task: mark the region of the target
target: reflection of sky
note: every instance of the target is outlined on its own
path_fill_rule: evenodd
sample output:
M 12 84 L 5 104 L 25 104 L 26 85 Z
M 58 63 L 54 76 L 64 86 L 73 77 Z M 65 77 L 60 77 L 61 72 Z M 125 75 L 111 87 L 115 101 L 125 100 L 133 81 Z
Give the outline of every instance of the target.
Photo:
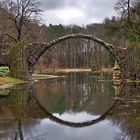
M 25 139 L 28 140 L 38 140 L 36 139 L 43 140 L 95 140 L 115 140 L 115 136 L 121 133 L 119 127 L 113 125 L 111 121 L 107 120 L 105 120 L 99 123 L 88 127 L 80 128 L 75 128 L 69 127 L 62 125 L 60 125 L 48 119 L 43 119 L 39 121 L 41 122 L 33 126 L 35 127 L 30 128 L 30 126 L 28 123 L 28 132 L 26 129 L 26 125 L 23 126 L 24 130 Z M 91 120 L 95 118 L 96 117 L 85 113 L 78 113 L 77 115 L 69 114 L 66 113 L 62 115 L 56 114 L 54 115 L 59 117 L 62 119 L 70 121 L 82 121 Z
M 66 121 L 77 122 L 83 122 L 95 119 L 100 116 L 95 115 L 97 116 L 95 116 L 91 115 L 85 112 L 75 113 L 71 111 L 67 112 L 65 112 L 61 115 L 57 113 L 54 113 L 53 115 L 61 119 Z

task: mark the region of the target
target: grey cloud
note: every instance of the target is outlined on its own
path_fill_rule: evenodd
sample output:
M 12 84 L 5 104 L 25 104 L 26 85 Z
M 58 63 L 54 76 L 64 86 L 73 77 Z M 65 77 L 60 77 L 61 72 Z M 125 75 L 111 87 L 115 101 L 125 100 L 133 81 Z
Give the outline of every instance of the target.
M 84 7 L 83 9 L 80 5 L 80 2 L 79 4 L 79 8 L 82 8 L 82 11 L 83 10 L 86 12 L 87 16 L 91 17 L 94 16 L 98 16 L 103 17 L 108 16 L 109 13 L 113 11 L 113 8 L 115 4 L 117 1 L 118 0 L 87 0 L 84 4 L 86 5 L 85 8 Z M 76 0 L 79 1 L 81 0 Z
M 52 9 L 53 10 L 54 9 L 63 8 L 65 5 L 66 0 L 60 0 L 62 1 L 56 0 L 40 0 L 41 6 L 41 8 L 45 9 L 43 10 L 48 10 Z
M 60 24 L 58 23 L 64 24 L 64 21 L 61 19 L 57 17 L 49 12 L 49 13 L 48 15 L 46 11 L 43 15 L 42 20 L 43 23 L 50 24 L 50 23 L 55 24 Z
M 81 19 L 81 23 L 80 23 L 80 19 L 78 19 L 78 23 L 81 24 L 82 26 L 82 22 L 84 25 L 87 20 L 88 23 L 91 19 L 98 19 L 99 22 L 101 22 L 104 18 L 108 16 L 112 16 L 114 13 L 113 8 L 117 0 L 84 0 L 86 1 L 82 0 L 40 0 L 41 4 L 41 6 L 47 14 L 47 11 L 52 11 L 52 12 L 57 10 L 62 9 L 69 7 L 73 7 L 82 10 L 85 14 L 86 15 L 85 19 Z M 65 23 L 65 21 L 63 21 L 63 16 L 62 19 L 57 19 L 57 17 L 56 16 L 56 21 L 60 21 L 61 24 Z M 73 21 L 71 20 L 70 19 L 69 24 L 73 24 Z M 55 21 L 55 16 L 54 14 L 53 21 Z M 50 17 L 49 13 L 48 16 L 49 17 Z
M 77 7 L 78 9 L 81 2 L 84 3 L 80 0 L 40 0 L 41 6 L 42 7 L 47 10 L 53 9 L 52 10 L 66 7 L 72 7 L 70 6 L 74 7 Z M 86 2 L 85 0 L 84 4 Z M 86 0 L 88 1 L 90 0 Z

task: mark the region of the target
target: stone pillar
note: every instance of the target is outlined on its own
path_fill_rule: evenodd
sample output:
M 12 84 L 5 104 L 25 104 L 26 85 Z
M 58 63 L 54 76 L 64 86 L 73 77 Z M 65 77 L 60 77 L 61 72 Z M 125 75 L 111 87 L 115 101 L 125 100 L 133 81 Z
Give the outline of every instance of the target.
M 115 86 L 120 86 L 122 82 L 121 75 L 121 71 L 119 66 L 115 60 L 115 67 L 113 69 L 113 82 Z
M 121 91 L 121 87 L 123 86 L 116 85 L 112 86 L 114 87 L 115 95 L 116 97 L 120 95 Z
M 10 76 L 11 76 L 18 79 L 26 80 L 30 80 L 31 78 L 29 71 L 27 60 L 27 57 L 26 46 L 24 42 L 18 42 L 16 46 L 11 49 L 10 54 L 9 66 L 10 70 Z

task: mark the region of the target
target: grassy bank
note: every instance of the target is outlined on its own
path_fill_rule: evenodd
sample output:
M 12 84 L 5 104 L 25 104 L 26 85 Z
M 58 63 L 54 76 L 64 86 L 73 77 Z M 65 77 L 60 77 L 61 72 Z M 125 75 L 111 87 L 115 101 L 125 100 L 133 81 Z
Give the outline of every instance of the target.
M 15 84 L 22 83 L 26 82 L 15 78 L 13 78 L 8 76 L 9 72 L 10 72 L 8 67 L 0 67 L 0 85 L 7 84 Z
M 43 79 L 56 78 L 61 76 L 59 75 L 61 75 L 65 74 L 64 75 L 68 73 L 88 72 L 92 72 L 92 70 L 91 69 L 81 68 L 60 68 L 54 69 L 48 68 L 50 69 L 43 70 L 41 74 L 35 74 L 33 75 L 33 79 L 37 80 L 39 79 Z M 12 78 L 8 76 L 10 71 L 9 72 L 9 68 L 7 67 L 0 67 L 0 85 L 7 84 L 17 84 L 26 82 L 27 81 L 23 81 L 18 79 Z M 93 71 L 96 72 L 109 72 L 113 69 L 105 68 L 100 71 Z M 37 73 L 41 73 L 38 71 L 34 72 Z
M 13 78 L 5 76 L 6 77 L 0 77 L 0 85 L 7 84 L 13 84 L 24 83 L 25 81 Z

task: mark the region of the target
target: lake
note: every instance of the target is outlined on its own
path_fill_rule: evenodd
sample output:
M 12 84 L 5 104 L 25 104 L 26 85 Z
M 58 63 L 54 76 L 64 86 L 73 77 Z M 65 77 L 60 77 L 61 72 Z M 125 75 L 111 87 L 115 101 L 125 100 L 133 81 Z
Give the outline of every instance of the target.
M 5 89 L 0 89 L 0 140 L 140 140 L 140 83 L 130 83 L 126 85 L 122 85 L 121 87 L 114 87 L 112 80 L 112 75 L 108 73 L 104 74 L 80 73 L 74 73 L 64 76 L 66 77 L 61 77 L 43 80 L 35 81 L 29 83 L 16 85 Z

